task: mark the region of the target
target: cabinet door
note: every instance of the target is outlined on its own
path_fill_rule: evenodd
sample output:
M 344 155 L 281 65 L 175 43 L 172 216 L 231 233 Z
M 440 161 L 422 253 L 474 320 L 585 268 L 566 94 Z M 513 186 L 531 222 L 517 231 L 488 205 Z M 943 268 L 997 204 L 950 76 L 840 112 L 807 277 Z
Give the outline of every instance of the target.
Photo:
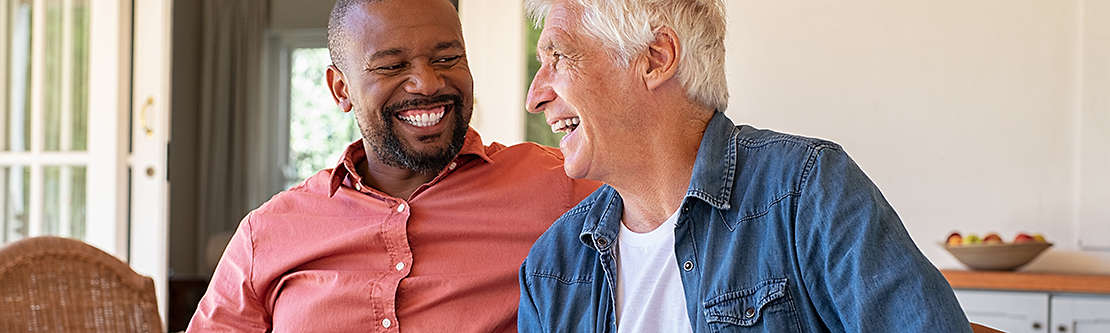
M 1055 333 L 1101 333 L 1110 332 L 1110 296 L 1090 296 L 1076 295 L 1074 296 L 1053 296 L 1051 301 L 1052 311 L 1052 328 Z
M 987 326 L 1011 333 L 1048 333 L 1049 295 L 1044 293 L 958 290 L 955 293 L 968 318 L 972 322 Z

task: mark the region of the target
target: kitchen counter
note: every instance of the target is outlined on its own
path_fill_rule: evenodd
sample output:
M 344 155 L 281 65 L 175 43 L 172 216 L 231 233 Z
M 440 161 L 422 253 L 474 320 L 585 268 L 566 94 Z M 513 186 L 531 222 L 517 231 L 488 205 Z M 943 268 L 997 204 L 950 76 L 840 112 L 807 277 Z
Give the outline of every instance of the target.
M 1090 275 L 1013 272 L 952 270 L 940 270 L 954 289 L 975 289 L 1021 291 L 1036 291 L 1060 293 L 1102 294 L 1110 294 L 1110 275 Z

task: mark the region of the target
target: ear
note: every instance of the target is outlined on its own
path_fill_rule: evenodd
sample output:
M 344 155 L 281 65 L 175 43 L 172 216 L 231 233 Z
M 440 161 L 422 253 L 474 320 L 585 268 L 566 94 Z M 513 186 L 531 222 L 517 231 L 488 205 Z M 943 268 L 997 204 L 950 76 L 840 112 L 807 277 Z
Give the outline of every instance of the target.
M 677 35 L 674 30 L 669 27 L 664 26 L 655 30 L 655 39 L 647 45 L 647 64 L 644 76 L 645 82 L 649 90 L 654 90 L 673 78 L 676 75 L 681 49 Z
M 343 73 L 334 65 L 330 65 L 326 71 L 326 81 L 333 98 L 340 110 L 344 112 L 350 112 L 354 108 L 350 98 L 347 81 Z

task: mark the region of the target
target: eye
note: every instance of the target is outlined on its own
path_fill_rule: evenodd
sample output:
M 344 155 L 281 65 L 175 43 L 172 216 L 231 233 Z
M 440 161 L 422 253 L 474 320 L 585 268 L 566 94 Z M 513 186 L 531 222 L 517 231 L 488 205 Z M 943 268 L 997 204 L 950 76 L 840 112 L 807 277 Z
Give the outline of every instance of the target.
M 551 64 L 552 68 L 557 70 L 560 63 L 565 57 L 563 54 L 557 51 L 553 51 L 550 56 L 551 60 Z
M 456 62 L 462 58 L 462 55 L 454 55 L 456 56 L 451 56 L 439 58 L 434 60 L 433 63 L 440 64 L 452 64 Z
M 385 74 L 396 72 L 401 70 L 408 66 L 406 63 L 397 63 L 394 64 L 383 66 L 373 68 L 372 71 Z

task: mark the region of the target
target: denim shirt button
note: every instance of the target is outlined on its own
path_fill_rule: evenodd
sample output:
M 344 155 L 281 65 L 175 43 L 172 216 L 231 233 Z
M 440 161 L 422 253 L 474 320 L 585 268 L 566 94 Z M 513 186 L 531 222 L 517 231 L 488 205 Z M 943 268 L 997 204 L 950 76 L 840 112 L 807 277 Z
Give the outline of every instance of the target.
M 694 265 L 692 262 L 693 261 L 686 261 L 685 263 L 684 261 L 683 267 L 685 271 L 690 271 L 693 269 Z
M 755 309 L 752 307 L 747 307 L 744 314 L 745 316 L 745 318 L 750 318 L 754 316 L 755 314 Z
M 608 241 L 604 238 L 597 238 L 596 242 L 597 242 L 598 247 L 604 247 L 607 245 Z

